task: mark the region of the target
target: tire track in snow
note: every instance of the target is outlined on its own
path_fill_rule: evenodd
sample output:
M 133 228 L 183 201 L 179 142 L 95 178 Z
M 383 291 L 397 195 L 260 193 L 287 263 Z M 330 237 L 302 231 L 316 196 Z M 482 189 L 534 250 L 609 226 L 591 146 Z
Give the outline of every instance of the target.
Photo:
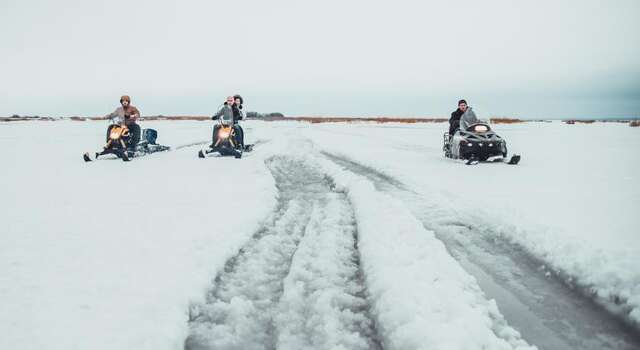
M 223 271 L 219 273 L 205 303 L 190 308 L 190 334 L 185 343 L 185 349 L 325 349 L 340 347 L 351 349 L 377 349 L 374 325 L 369 316 L 357 251 L 357 234 L 353 212 L 344 195 L 333 191 L 331 181 L 307 163 L 288 158 L 274 157 L 267 163 L 276 181 L 279 197 L 277 210 L 264 226 L 238 254 L 228 261 Z
M 526 340 L 542 349 L 640 349 L 640 336 L 618 317 L 607 312 L 582 290 L 566 284 L 564 277 L 546 274 L 541 269 L 544 263 L 513 243 L 501 238 L 501 233 L 492 232 L 492 226 L 476 222 L 471 218 L 459 218 L 459 214 L 446 209 L 410 190 L 400 181 L 375 169 L 341 156 L 326 152 L 321 152 L 325 157 L 337 164 L 372 181 L 378 190 L 390 193 L 406 202 L 427 229 L 432 230 L 464 268 L 477 279 L 479 284 L 488 297 L 496 299 L 501 311 L 512 326 L 519 330 Z

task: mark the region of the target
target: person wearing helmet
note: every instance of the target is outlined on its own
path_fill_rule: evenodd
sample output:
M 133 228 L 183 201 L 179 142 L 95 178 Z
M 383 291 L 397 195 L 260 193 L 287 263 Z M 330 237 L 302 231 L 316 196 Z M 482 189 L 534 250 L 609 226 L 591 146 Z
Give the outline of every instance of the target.
M 128 148 L 134 148 L 140 140 L 141 132 L 140 126 L 136 122 L 140 116 L 140 112 L 136 107 L 131 105 L 131 98 L 127 95 L 123 95 L 120 99 L 121 106 L 119 107 L 113 112 L 107 115 L 106 118 L 111 120 L 114 123 L 108 127 L 107 134 L 107 142 L 111 129 L 114 124 L 125 124 L 131 133 L 131 137 L 128 143 Z
M 227 96 L 226 100 L 222 106 L 210 119 L 215 120 L 221 119 L 229 122 L 233 124 L 235 122 L 234 117 L 233 105 L 234 103 L 234 96 Z M 220 125 L 215 125 L 213 130 L 212 137 L 212 142 L 211 146 L 212 148 L 215 144 L 218 132 L 220 128 Z

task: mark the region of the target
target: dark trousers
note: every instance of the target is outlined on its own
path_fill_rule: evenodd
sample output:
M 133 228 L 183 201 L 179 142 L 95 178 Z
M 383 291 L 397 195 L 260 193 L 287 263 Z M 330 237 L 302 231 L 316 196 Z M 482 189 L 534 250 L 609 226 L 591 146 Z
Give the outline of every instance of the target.
M 243 146 L 244 144 L 244 132 L 240 125 L 239 124 L 235 124 L 234 127 L 235 131 L 236 139 L 240 146 Z
M 456 130 L 458 130 L 460 125 L 460 121 L 458 120 L 452 120 L 451 122 L 450 120 L 449 135 L 453 136 L 455 134 Z
M 129 128 L 130 134 L 130 138 L 128 143 L 128 147 L 131 148 L 135 148 L 135 146 L 139 143 L 141 136 L 141 129 L 139 125 L 134 123 L 126 126 Z

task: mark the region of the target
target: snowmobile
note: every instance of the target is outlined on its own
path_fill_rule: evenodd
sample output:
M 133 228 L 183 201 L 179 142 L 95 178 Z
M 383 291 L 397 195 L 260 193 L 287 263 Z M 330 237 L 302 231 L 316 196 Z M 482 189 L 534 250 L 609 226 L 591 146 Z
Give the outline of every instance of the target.
M 217 152 L 222 156 L 233 156 L 237 159 L 241 158 L 244 152 L 249 152 L 253 150 L 253 145 L 245 145 L 243 146 L 237 141 L 235 129 L 232 121 L 227 120 L 220 117 L 218 125 L 218 130 L 213 143 L 205 150 L 201 150 L 197 153 L 199 158 L 204 158 L 209 154 Z
M 95 159 L 91 159 L 89 151 L 82 156 L 86 162 L 92 161 L 102 155 L 113 154 L 125 161 L 129 161 L 133 158 L 153 153 L 170 150 L 169 146 L 160 145 L 156 143 L 158 132 L 154 129 L 142 129 L 142 140 L 135 145 L 131 145 L 131 137 L 129 129 L 125 124 L 111 124 L 108 136 L 107 143 L 101 152 L 95 152 Z
M 494 132 L 488 124 L 484 122 L 478 122 L 471 125 L 465 130 L 459 130 L 452 136 L 445 132 L 443 138 L 443 150 L 445 157 L 453 159 L 459 159 L 466 160 L 466 164 L 471 165 L 480 162 L 503 162 L 507 156 L 507 148 L 506 141 Z M 520 161 L 520 155 L 513 155 L 507 163 L 514 165 Z

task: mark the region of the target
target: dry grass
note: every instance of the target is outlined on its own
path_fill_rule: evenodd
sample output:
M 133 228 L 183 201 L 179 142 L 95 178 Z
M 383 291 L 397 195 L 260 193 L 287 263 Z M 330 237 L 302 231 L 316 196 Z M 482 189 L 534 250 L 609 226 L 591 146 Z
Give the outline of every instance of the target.
M 387 117 L 365 117 L 361 118 L 353 117 L 308 117 L 299 116 L 295 117 L 273 117 L 263 118 L 267 121 L 298 121 L 316 124 L 317 123 L 354 123 L 361 122 L 390 123 L 405 123 L 409 124 L 418 123 L 441 123 L 449 121 L 445 118 L 409 118 Z
M 449 118 L 431 117 L 334 117 L 299 116 L 288 117 L 273 115 L 257 118 L 246 118 L 250 120 L 277 121 L 296 121 L 314 124 L 325 123 L 355 123 L 364 122 L 384 124 L 387 123 L 402 123 L 406 124 L 427 123 L 447 123 Z M 103 121 L 107 119 L 103 116 L 93 117 L 74 116 L 67 118 L 39 117 L 18 116 L 17 115 L 10 117 L 0 117 L 0 122 L 23 121 L 53 121 L 62 119 L 66 119 L 74 121 Z M 144 116 L 139 119 L 142 121 L 206 121 L 210 120 L 210 116 L 171 116 L 158 115 L 154 116 Z M 627 123 L 632 127 L 640 127 L 640 120 L 623 120 L 619 119 L 611 120 L 589 120 L 567 119 L 562 121 L 570 125 L 578 123 L 585 124 L 591 124 L 597 121 L 604 122 Z M 491 124 L 510 124 L 534 122 L 550 122 L 547 120 L 524 120 L 516 118 L 494 117 L 489 120 Z
M 142 120 L 194 120 L 196 121 L 211 120 L 211 116 L 167 116 L 159 115 L 157 116 L 146 116 L 139 118 Z
M 591 124 L 596 122 L 596 120 L 582 120 L 571 119 L 567 120 L 563 120 L 564 123 L 571 125 L 578 123 L 585 124 Z
M 18 117 L 11 116 L 13 117 L 0 117 L 0 122 L 24 121 L 54 121 L 57 119 L 50 117 L 24 117 L 16 116 Z
M 506 124 L 523 123 L 527 121 L 515 118 L 506 118 L 498 117 L 496 118 L 491 118 L 490 121 L 493 124 Z

